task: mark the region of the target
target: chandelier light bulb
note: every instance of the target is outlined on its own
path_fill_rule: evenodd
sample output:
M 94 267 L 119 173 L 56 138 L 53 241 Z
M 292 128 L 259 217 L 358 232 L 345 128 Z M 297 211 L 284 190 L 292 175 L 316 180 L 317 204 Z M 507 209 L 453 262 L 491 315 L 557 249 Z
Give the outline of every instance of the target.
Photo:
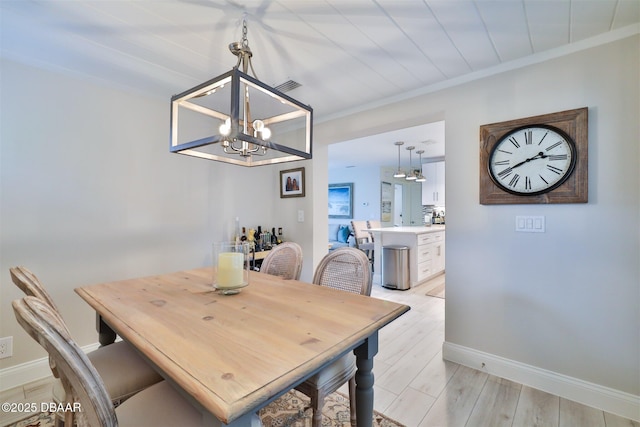
M 230 118 L 227 118 L 224 123 L 220 125 L 219 130 L 220 134 L 224 136 L 228 136 L 230 134 L 231 128 L 231 123 Z
M 254 135 L 255 137 L 259 137 L 264 140 L 270 139 L 271 133 L 270 129 L 265 126 L 263 121 L 258 119 L 256 119 L 253 123 Z

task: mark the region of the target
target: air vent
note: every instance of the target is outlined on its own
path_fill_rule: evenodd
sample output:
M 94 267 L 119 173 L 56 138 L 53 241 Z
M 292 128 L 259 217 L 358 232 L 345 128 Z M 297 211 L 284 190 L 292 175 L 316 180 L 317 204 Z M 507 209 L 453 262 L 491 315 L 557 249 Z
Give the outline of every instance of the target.
M 295 89 L 301 86 L 301 84 L 292 80 L 289 80 L 277 86 L 275 86 L 275 89 L 280 91 L 281 92 L 285 93 Z
M 427 139 L 429 140 L 421 141 L 420 144 L 430 145 L 437 144 L 437 141 L 432 139 Z

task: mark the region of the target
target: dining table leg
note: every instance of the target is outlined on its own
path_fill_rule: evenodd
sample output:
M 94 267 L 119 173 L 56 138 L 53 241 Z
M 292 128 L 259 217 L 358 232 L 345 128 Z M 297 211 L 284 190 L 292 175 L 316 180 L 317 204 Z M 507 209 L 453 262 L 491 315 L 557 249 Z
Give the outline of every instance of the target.
M 117 335 L 115 331 L 105 322 L 100 315 L 96 313 L 96 329 L 98 333 L 98 339 L 101 346 L 105 346 L 114 343 Z
M 356 415 L 358 427 L 372 427 L 374 394 L 373 387 L 374 383 L 373 366 L 373 359 L 378 350 L 378 332 L 376 331 L 366 339 L 364 343 L 353 350 L 356 357 L 356 362 L 357 370 L 355 375 L 356 385 Z

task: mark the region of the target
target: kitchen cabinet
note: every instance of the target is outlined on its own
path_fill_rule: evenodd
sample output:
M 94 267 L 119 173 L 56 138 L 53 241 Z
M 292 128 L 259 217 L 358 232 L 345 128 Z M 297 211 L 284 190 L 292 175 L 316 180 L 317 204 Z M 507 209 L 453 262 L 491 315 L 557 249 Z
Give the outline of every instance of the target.
M 431 233 L 421 234 L 417 236 L 415 248 L 415 257 L 416 273 L 412 281 L 416 284 L 420 283 L 440 273 L 444 270 L 444 231 Z
M 445 206 L 445 161 L 437 161 L 439 162 L 424 163 L 422 166 L 422 173 L 425 177 L 426 181 L 422 183 L 422 205 L 430 205 Z
M 371 229 L 374 233 L 377 253 L 381 253 L 381 247 L 389 245 L 400 245 L 409 247 L 409 266 L 410 286 L 412 287 L 420 284 L 439 274 L 443 273 L 445 268 L 445 227 L 436 225 L 429 227 L 394 227 Z M 380 283 L 381 278 L 374 275 L 374 283 Z M 379 266 L 373 270 L 379 272 Z

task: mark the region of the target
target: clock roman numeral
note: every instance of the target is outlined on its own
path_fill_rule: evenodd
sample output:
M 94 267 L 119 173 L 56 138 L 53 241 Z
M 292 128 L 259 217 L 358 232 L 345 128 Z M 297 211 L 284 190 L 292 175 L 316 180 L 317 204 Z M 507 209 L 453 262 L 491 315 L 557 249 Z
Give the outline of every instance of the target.
M 546 151 L 549 151 L 555 148 L 560 145 L 561 145 L 562 141 L 560 141 L 546 148 Z
M 512 172 L 512 168 L 510 167 L 508 168 L 507 168 L 498 173 L 498 176 L 501 178 L 505 178 L 509 176 Z
M 550 161 L 567 160 L 567 154 L 563 154 L 559 155 L 549 155 L 548 157 Z
M 508 165 L 510 161 L 508 160 L 504 160 L 500 161 L 494 162 L 494 165 Z
M 531 180 L 527 175 L 525 178 L 525 189 L 530 190 L 532 188 L 531 185 Z
M 543 179 L 545 178 L 541 176 L 543 175 L 539 175 L 540 179 L 547 185 L 549 184 L 547 180 Z
M 538 145 L 541 145 L 546 136 L 547 136 L 548 132 L 549 131 L 545 132 L 545 133 L 541 139 Z
M 547 169 L 559 175 L 563 172 L 563 170 L 559 168 L 549 165 L 547 165 Z
M 531 145 L 532 143 L 532 132 L 531 130 L 527 130 L 525 134 L 525 144 L 527 145 Z
M 519 149 L 520 145 L 515 138 L 516 137 L 510 137 L 509 140 L 517 149 L 518 147 Z
M 515 174 L 512 178 L 510 182 L 509 181 L 509 186 L 514 187 L 516 186 L 520 178 L 521 177 L 517 174 Z
M 497 151 L 507 154 L 512 155 L 513 153 L 502 149 L 498 149 Z

